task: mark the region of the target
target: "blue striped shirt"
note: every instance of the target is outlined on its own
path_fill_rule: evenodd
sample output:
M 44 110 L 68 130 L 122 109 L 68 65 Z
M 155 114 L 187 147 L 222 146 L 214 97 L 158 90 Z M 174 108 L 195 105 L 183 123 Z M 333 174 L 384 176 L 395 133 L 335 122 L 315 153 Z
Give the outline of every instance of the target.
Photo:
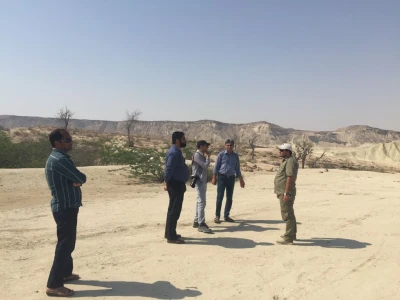
M 236 174 L 237 178 L 242 176 L 240 168 L 240 163 L 239 156 L 234 152 L 233 151 L 230 155 L 226 150 L 221 152 L 220 152 L 217 157 L 213 172 L 213 174 L 221 174 L 227 176 L 233 176 Z
M 56 212 L 70 208 L 79 208 L 82 204 L 82 195 L 80 187 L 74 187 L 72 183 L 77 183 L 84 184 L 86 181 L 86 176 L 77 169 L 68 155 L 64 152 L 54 148 L 46 163 L 45 172 L 47 183 L 52 195 L 51 206 L 51 211 Z

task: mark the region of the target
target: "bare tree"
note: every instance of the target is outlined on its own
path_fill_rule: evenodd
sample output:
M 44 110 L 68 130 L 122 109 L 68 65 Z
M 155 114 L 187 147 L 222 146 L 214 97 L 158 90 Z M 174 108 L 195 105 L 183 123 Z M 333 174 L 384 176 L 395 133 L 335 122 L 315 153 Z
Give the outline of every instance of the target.
M 65 108 L 61 108 L 56 115 L 56 117 L 60 123 L 62 123 L 64 129 L 67 130 L 70 122 L 74 114 L 74 112 L 73 112 L 66 106 Z
M 311 168 L 314 168 L 316 164 L 320 159 L 324 157 L 327 150 L 324 150 L 324 151 L 320 157 L 316 158 L 314 162 L 311 164 Z
M 294 143 L 296 148 L 295 157 L 297 160 L 301 160 L 302 164 L 302 169 L 304 169 L 304 167 L 307 157 L 313 153 L 313 149 L 314 145 L 308 138 L 307 136 L 303 135 L 304 136 L 300 139 L 302 140 L 294 140 Z
M 254 134 L 249 138 L 248 143 L 252 151 L 251 152 L 251 160 L 254 160 L 255 152 L 255 148 L 257 147 L 255 143 L 258 137 L 258 135 Z
M 131 132 L 133 128 L 134 123 L 138 120 L 140 115 L 143 113 L 138 110 L 136 110 L 132 112 L 126 111 L 126 117 L 124 122 L 124 126 L 127 133 L 128 145 L 128 147 L 133 147 L 134 143 L 132 139 L 131 138 Z

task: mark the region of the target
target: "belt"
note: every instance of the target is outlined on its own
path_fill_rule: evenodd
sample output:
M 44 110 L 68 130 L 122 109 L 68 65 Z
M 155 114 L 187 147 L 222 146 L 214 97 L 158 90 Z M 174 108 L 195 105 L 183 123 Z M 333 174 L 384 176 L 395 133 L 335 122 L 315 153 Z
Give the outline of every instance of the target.
M 227 175 L 219 173 L 219 176 L 227 178 L 232 178 L 233 177 L 234 179 L 235 175 Z

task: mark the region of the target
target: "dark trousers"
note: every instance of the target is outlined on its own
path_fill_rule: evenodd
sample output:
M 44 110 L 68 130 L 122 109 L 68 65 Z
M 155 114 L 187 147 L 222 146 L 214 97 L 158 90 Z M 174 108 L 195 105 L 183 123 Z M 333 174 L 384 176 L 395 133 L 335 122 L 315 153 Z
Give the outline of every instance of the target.
M 180 216 L 181 211 L 184 198 L 184 194 L 186 190 L 186 186 L 184 182 L 171 180 L 168 184 L 169 203 L 166 223 L 165 234 L 168 240 L 173 240 L 177 239 L 176 226 L 177 228 L 177 222 Z
M 225 191 L 226 189 L 226 201 L 224 213 L 224 218 L 225 218 L 229 217 L 230 211 L 232 206 L 233 194 L 235 182 L 235 177 L 233 176 L 228 176 L 230 177 L 220 174 L 218 175 L 217 192 L 216 211 L 215 216 L 216 214 L 216 217 L 220 218 L 220 214 Z
M 52 213 L 57 226 L 57 235 L 58 241 L 56 247 L 54 260 L 52 268 L 50 272 L 47 284 L 47 288 L 57 288 L 63 286 L 63 279 L 71 275 L 73 268 L 73 260 L 71 255 L 75 248 L 77 225 L 78 208 L 72 208 Z

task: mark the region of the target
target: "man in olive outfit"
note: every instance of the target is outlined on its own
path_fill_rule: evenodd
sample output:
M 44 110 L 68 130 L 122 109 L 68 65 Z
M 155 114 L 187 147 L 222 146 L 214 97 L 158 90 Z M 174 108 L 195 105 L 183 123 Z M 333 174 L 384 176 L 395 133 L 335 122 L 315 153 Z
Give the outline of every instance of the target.
M 166 158 L 164 178 L 165 182 L 164 190 L 169 192 L 169 202 L 165 232 L 165 237 L 168 243 L 183 244 L 184 240 L 176 232 L 177 222 L 180 216 L 181 211 L 184 198 L 184 194 L 186 190 L 186 185 L 185 185 L 189 178 L 189 170 L 185 162 L 185 160 L 182 154 L 182 148 L 186 147 L 186 139 L 184 133 L 177 131 L 172 134 L 172 145 L 167 153 Z
M 294 244 L 293 242 L 296 238 L 297 230 L 296 219 L 293 206 L 294 204 L 296 193 L 296 182 L 298 171 L 298 163 L 292 154 L 292 146 L 288 143 L 284 143 L 278 147 L 280 157 L 283 158 L 282 162 L 277 172 L 274 182 L 275 193 L 280 202 L 280 205 L 282 218 L 286 223 L 286 233 L 280 237 L 283 239 L 277 241 L 277 243 L 284 245 Z
M 53 149 L 46 163 L 45 172 L 47 182 L 52 195 L 51 206 L 52 213 L 57 226 L 57 238 L 58 240 L 55 252 L 54 261 L 48 278 L 46 294 L 50 296 L 65 297 L 71 296 L 74 292 L 64 286 L 64 282 L 79 279 L 79 275 L 72 273 L 73 269 L 73 260 L 71 255 L 75 247 L 77 226 L 77 222 L 79 207 L 82 206 L 82 200 L 81 185 L 86 182 L 86 176 L 77 169 L 67 153 L 72 149 L 72 139 L 68 131 L 61 129 L 56 129 L 50 133 L 49 139 Z

